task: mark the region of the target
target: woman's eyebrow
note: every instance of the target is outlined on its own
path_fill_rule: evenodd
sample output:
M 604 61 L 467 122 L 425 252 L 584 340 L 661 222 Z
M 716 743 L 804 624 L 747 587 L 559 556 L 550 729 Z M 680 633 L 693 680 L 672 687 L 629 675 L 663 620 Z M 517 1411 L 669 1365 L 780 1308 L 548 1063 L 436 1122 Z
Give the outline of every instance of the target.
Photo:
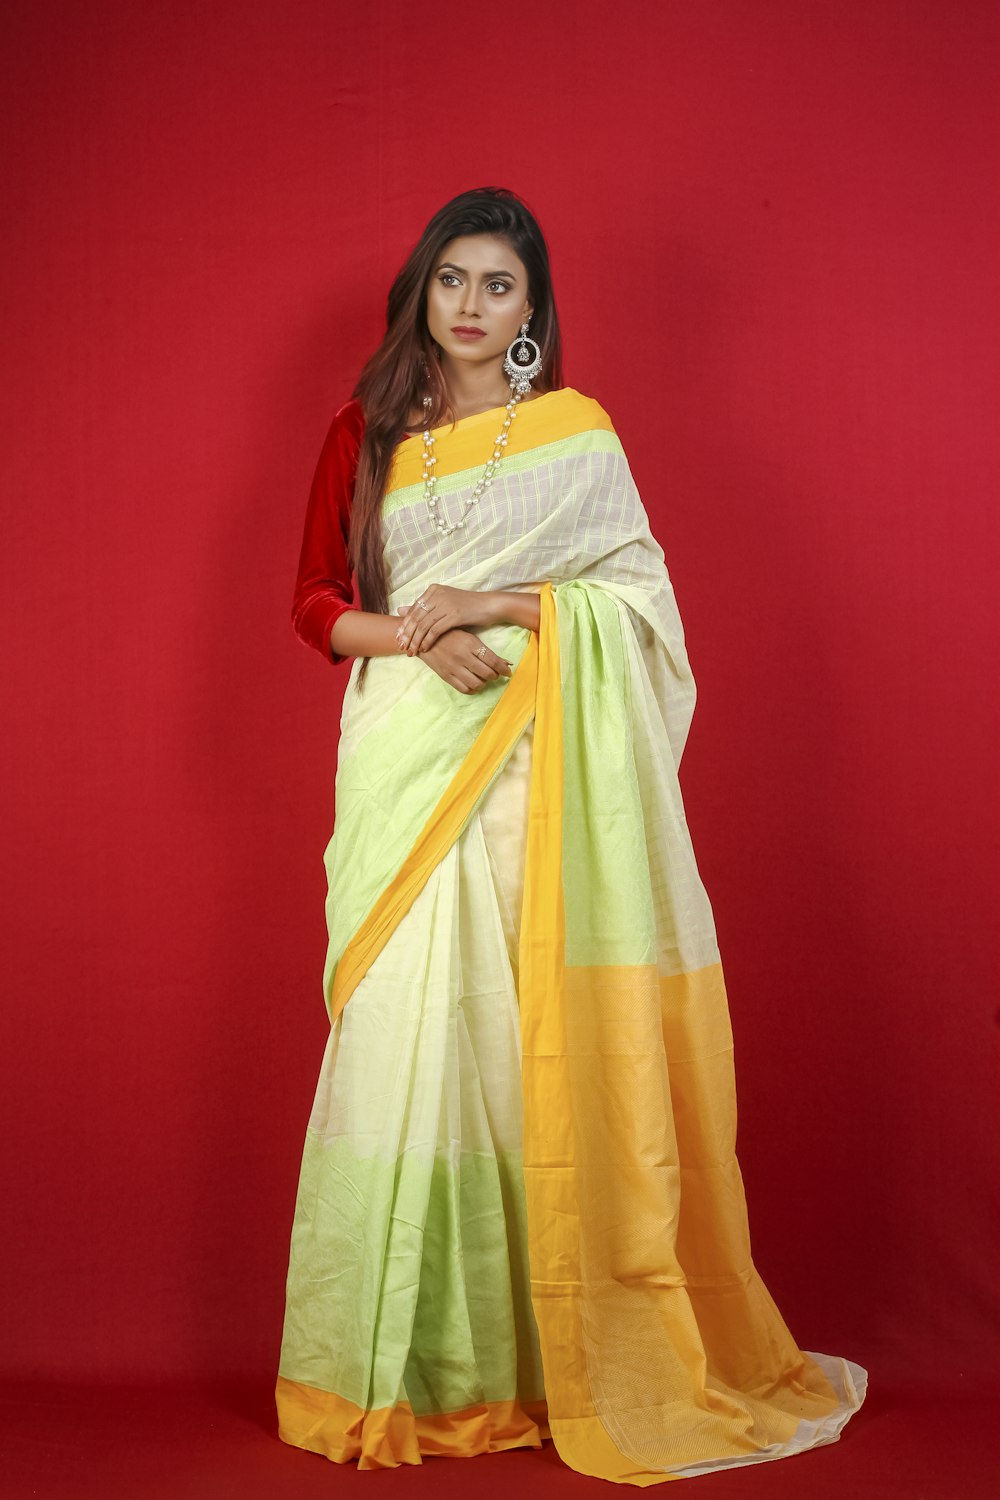
M 516 280 L 516 273 L 504 269 L 500 269 L 482 273 L 485 277 L 490 278 L 498 276 L 504 276 Z M 440 271 L 446 269 L 454 270 L 464 275 L 469 274 L 466 268 L 463 268 L 453 263 L 446 262 L 439 265 L 436 270 Z

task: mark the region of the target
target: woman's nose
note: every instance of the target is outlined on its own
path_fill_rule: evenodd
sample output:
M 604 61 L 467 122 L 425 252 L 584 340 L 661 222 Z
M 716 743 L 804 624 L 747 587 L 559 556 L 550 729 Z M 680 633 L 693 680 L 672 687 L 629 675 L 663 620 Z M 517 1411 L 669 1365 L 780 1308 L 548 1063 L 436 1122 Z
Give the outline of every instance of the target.
M 479 295 L 478 291 L 475 287 L 469 286 L 466 289 L 462 310 L 463 314 L 472 314 L 479 315 Z

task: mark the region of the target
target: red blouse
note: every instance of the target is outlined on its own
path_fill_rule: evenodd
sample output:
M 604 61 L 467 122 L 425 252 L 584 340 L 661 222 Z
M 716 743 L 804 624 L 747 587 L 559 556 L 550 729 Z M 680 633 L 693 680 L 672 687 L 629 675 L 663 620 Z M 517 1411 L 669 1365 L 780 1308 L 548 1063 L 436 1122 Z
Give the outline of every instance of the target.
M 362 607 L 355 597 L 348 552 L 349 523 L 360 444 L 364 428 L 364 414 L 358 401 L 350 400 L 336 412 L 321 451 L 308 500 L 302 545 L 292 607 L 292 625 L 300 641 L 320 651 L 333 665 L 348 659 L 332 650 L 330 636 L 334 622 L 347 609 Z

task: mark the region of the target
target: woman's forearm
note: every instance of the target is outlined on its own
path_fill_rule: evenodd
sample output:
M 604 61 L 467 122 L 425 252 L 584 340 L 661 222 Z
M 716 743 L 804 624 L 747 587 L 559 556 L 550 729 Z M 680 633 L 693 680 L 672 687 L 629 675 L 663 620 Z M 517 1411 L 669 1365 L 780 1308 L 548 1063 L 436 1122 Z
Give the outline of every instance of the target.
M 340 614 L 331 629 L 330 644 L 334 652 L 342 656 L 382 656 L 400 653 L 400 645 L 395 635 L 401 624 L 400 617 L 348 608 Z
M 508 591 L 488 591 L 487 596 L 490 602 L 491 623 L 520 625 L 536 632 L 540 629 L 540 600 L 538 594 L 532 592 Z

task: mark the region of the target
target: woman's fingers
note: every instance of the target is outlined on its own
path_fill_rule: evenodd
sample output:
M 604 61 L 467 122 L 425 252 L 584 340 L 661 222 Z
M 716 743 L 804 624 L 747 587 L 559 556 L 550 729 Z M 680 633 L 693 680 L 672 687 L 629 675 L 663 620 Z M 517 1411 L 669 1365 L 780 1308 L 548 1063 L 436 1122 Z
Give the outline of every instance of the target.
M 406 645 L 402 647 L 410 655 L 419 655 L 427 645 L 427 629 L 430 623 L 430 615 L 421 615 L 421 619 L 414 619 L 406 634 Z M 421 610 L 414 610 L 416 616 Z
M 454 628 L 454 622 L 444 610 L 440 612 L 428 612 L 425 617 L 418 622 L 410 643 L 410 654 L 417 655 L 431 647 L 443 636 Z
M 483 681 L 492 680 L 498 676 L 509 677 L 512 673 L 513 665 L 487 647 L 485 657 L 478 655 L 482 643 L 478 642 L 477 638 L 473 637 L 476 644 L 470 663 L 476 672 L 481 675 Z
M 422 622 L 413 631 L 405 648 L 408 654 L 412 656 L 418 655 L 432 642 L 428 639 L 429 629 L 429 622 Z
M 401 651 L 407 651 L 411 643 L 414 634 L 421 625 L 428 612 L 422 604 L 418 605 L 416 601 L 400 606 L 397 612 L 402 622 L 397 630 L 396 635 Z
M 491 663 L 497 675 L 510 676 L 513 669 L 512 664 L 488 648 L 488 659 Z
M 411 647 L 412 654 L 417 655 L 431 647 L 440 637 L 444 632 L 445 628 L 440 618 L 428 616 L 426 622 L 422 622 L 424 630 L 416 632 Z
M 399 642 L 401 651 L 410 655 L 413 638 L 418 626 L 418 611 L 414 610 L 410 612 L 410 618 L 403 624 L 397 632 L 397 638 Z
M 410 616 L 403 628 L 403 648 L 409 655 L 415 655 L 432 643 L 439 631 L 429 638 L 429 633 L 439 618 L 432 609 L 423 610 L 416 607 L 410 611 Z
M 508 663 L 487 647 L 487 654 L 485 658 L 476 657 L 477 662 L 481 661 L 489 669 L 491 676 L 509 676 L 512 669 Z
M 461 629 L 453 629 L 441 615 L 426 620 L 414 621 L 412 633 L 409 637 L 409 654 L 416 655 L 430 651 L 439 639 L 446 637 L 442 659 L 434 663 L 433 669 L 458 691 L 467 692 L 477 691 L 498 676 L 510 677 L 514 666 L 482 643 L 478 637 Z M 411 614 L 417 616 L 423 612 L 411 607 Z
M 426 639 L 428 626 L 440 614 L 436 598 L 437 586 L 431 583 L 422 592 L 419 599 L 415 600 L 409 609 L 404 631 L 403 649 L 410 655 L 415 655 L 429 643 Z
M 469 661 L 468 666 L 480 680 L 485 681 L 493 678 L 496 674 L 495 670 L 489 662 L 478 657 L 474 657 Z

